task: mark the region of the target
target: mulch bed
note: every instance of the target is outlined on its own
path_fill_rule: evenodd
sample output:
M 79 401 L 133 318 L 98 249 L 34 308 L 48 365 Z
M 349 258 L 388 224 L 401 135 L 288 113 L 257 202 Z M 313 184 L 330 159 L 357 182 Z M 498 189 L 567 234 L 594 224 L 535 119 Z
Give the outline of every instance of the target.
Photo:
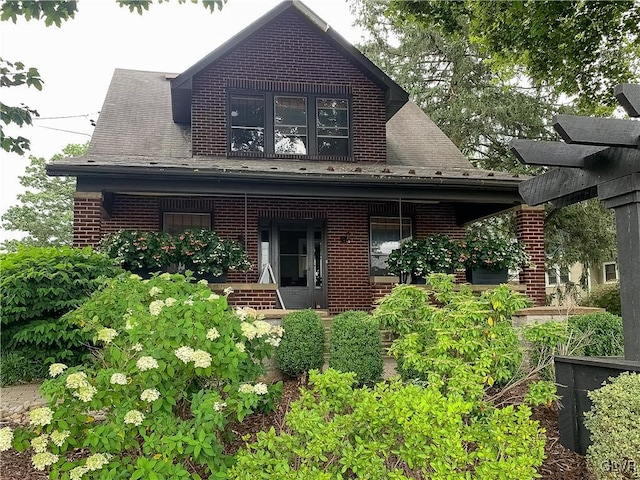
M 549 407 L 539 407 L 534 410 L 533 418 L 539 421 L 541 427 L 545 429 L 547 439 L 545 449 L 547 457 L 539 470 L 541 477 L 546 480 L 593 480 L 586 468 L 585 458 L 563 447 L 559 442 L 559 435 L 557 423 L 557 411 L 556 406 Z M 278 432 L 284 427 L 284 418 L 291 402 L 299 397 L 298 389 L 302 383 L 294 381 L 285 381 L 283 391 L 283 397 L 277 409 L 269 414 L 255 414 L 245 420 L 241 423 L 231 424 L 231 429 L 235 436 L 235 440 L 228 445 L 225 453 L 233 454 L 246 442 L 241 438 L 248 434 L 254 440 L 257 432 L 268 430 L 272 425 Z M 14 451 L 0 452 L 0 479 L 5 480 L 48 479 L 48 474 L 34 470 L 31 464 L 31 452 L 18 453 Z M 516 403 L 522 400 L 522 390 L 515 389 L 501 403 Z

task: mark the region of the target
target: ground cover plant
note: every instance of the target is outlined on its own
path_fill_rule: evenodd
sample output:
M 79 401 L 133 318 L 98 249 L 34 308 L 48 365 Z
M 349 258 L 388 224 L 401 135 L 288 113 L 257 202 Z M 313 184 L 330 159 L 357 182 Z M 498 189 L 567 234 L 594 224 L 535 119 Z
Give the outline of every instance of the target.
M 13 431 L 7 427 L 0 431 L 0 450 L 6 450 L 11 446 L 20 451 L 31 449 L 33 466 L 38 470 L 49 470 L 51 478 L 70 479 L 90 478 L 133 479 L 226 478 L 225 471 L 232 459 L 222 453 L 229 436 L 226 426 L 232 421 L 241 422 L 254 411 L 273 409 L 281 384 L 267 386 L 256 379 L 265 372 L 263 361 L 280 341 L 282 329 L 259 319 L 252 310 L 228 311 L 225 297 L 212 293 L 206 284 L 189 282 L 180 275 L 164 274 L 144 282 L 137 276 L 122 276 L 113 280 L 93 296 L 81 310 L 83 326 L 103 348 L 98 352 L 95 363 L 73 367 L 56 362 L 49 367 L 50 378 L 41 388 L 48 401 L 47 406 L 32 410 L 29 415 L 29 426 Z
M 87 248 L 83 249 L 64 247 L 47 248 L 43 247 L 24 247 L 15 252 L 0 255 L 2 314 L 2 385 L 44 377 L 48 365 L 55 359 L 76 365 L 87 354 L 90 337 L 80 329 L 61 318 L 65 313 L 78 307 L 108 277 L 116 276 L 121 270 L 115 267 L 112 260 Z

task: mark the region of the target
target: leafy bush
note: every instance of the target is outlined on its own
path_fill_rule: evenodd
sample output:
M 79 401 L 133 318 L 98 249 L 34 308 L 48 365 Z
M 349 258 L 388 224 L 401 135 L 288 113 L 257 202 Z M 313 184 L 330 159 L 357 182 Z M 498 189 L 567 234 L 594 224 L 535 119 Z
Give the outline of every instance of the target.
M 485 389 L 497 384 L 503 385 L 513 378 L 521 365 L 522 349 L 516 333 L 510 322 L 511 315 L 529 303 L 526 297 L 503 286 L 485 292 L 476 297 L 469 289 L 453 290 L 453 275 L 431 275 L 429 279 L 436 299 L 441 306 L 414 305 L 424 315 L 424 320 L 412 323 L 413 331 L 402 336 L 393 342 L 390 351 L 398 360 L 399 370 L 405 379 L 421 379 L 446 394 L 457 393 L 467 398 L 482 398 Z M 396 294 L 395 288 L 391 296 Z
M 423 278 L 432 273 L 450 273 L 461 265 L 458 260 L 461 254 L 459 242 L 446 235 L 436 234 L 420 239 L 412 239 L 404 241 L 401 247 L 392 251 L 389 255 L 387 261 L 390 272 L 403 278 L 409 273 L 415 278 Z
M 331 369 L 323 374 L 310 372 L 310 390 L 303 390 L 300 399 L 293 403 L 286 417 L 286 426 L 279 435 L 273 427 L 267 432 L 258 433 L 256 442 L 239 451 L 236 464 L 230 471 L 229 478 L 251 480 L 263 478 L 272 480 L 358 478 L 373 480 L 419 478 L 460 480 L 469 479 L 486 479 L 523 480 L 537 478 L 535 467 L 541 465 L 544 454 L 544 436 L 530 416 L 529 408 L 524 406 L 499 409 L 488 406 L 481 415 L 473 415 L 473 403 L 458 397 L 448 398 L 434 387 L 424 388 L 414 384 L 403 385 L 397 379 L 387 383 L 381 383 L 372 388 L 352 389 L 355 373 L 340 373 Z
M 640 428 L 637 423 L 640 416 L 640 374 L 626 372 L 615 378 L 609 378 L 610 382 L 601 388 L 588 394 L 592 402 L 592 409 L 585 414 L 585 425 L 591 434 L 592 445 L 587 449 L 587 460 L 588 468 L 597 480 L 611 480 L 625 478 L 637 478 L 640 467 Z
M 1 339 L 4 352 L 19 350 L 28 363 L 49 363 L 53 357 L 75 364 L 86 354 L 86 345 L 89 339 L 83 332 L 60 319 L 63 314 L 77 307 L 102 283 L 104 277 L 113 277 L 120 271 L 107 256 L 93 252 L 90 248 L 76 249 L 67 247 L 45 248 L 30 247 L 0 256 L 2 304 L 2 332 Z
M 329 367 L 339 371 L 356 373 L 356 381 L 359 385 L 370 384 L 380 379 L 383 369 L 380 333 L 377 323 L 367 313 L 360 311 L 351 311 L 342 313 L 334 318 L 331 329 Z
M 610 314 L 621 316 L 621 310 L 620 287 L 619 283 L 613 283 L 611 284 L 606 284 L 596 287 L 582 303 L 582 305 L 587 306 L 603 308 Z
M 108 256 L 115 259 L 126 269 L 161 269 L 173 266 L 177 269 L 194 271 L 200 274 L 209 273 L 217 277 L 230 270 L 247 271 L 252 267 L 243 246 L 235 241 L 220 238 L 214 231 L 200 229 L 191 229 L 176 235 L 171 235 L 165 232 L 149 232 L 133 230 L 122 230 L 103 237 L 100 247 Z
M 85 329 L 104 347 L 99 353 L 99 361 L 87 366 L 69 368 L 61 363 L 52 364 L 48 370 L 53 378 L 45 382 L 41 389 L 48 400 L 47 406 L 30 412 L 30 426 L 13 431 L 13 447 L 20 451 L 34 448 L 33 463 L 40 470 L 50 467 L 50 478 L 101 478 L 120 479 L 161 478 L 197 478 L 203 474 L 212 474 L 210 478 L 224 478 L 230 459 L 223 454 L 229 422 L 240 421 L 257 409 L 269 411 L 273 406 L 282 385 L 270 386 L 255 381 L 266 371 L 263 362 L 280 340 L 283 330 L 254 317 L 251 310 L 227 311 L 226 298 L 212 293 L 205 284 L 188 282 L 181 276 L 164 274 L 144 282 L 134 275 L 115 279 L 89 302 L 96 315 L 86 319 Z M 95 412 L 99 412 L 105 418 L 97 421 Z M 108 317 L 109 328 L 101 321 Z
M 585 345 L 583 354 L 587 356 L 614 356 L 623 355 L 624 351 L 623 326 L 621 317 L 610 313 L 593 313 L 595 314 L 577 315 L 569 318 L 569 325 L 572 330 L 582 332 L 588 336 L 588 341 Z
M 427 321 L 431 318 L 436 307 L 430 304 L 431 292 L 424 288 L 407 285 L 396 285 L 393 289 L 391 294 L 386 296 L 378 301 L 378 305 L 373 313 L 375 320 L 379 323 L 382 328 L 386 328 L 396 335 L 402 335 L 414 331 L 417 324 Z
M 317 313 L 312 310 L 302 310 L 285 315 L 281 322 L 285 332 L 276 353 L 275 359 L 277 367 L 286 375 L 295 378 L 302 376 L 312 369 L 321 369 L 324 362 L 324 327 L 321 319 Z
M 40 361 L 33 360 L 28 351 L 14 350 L 0 353 L 0 385 L 2 387 L 19 383 L 29 382 L 46 377 L 46 364 Z

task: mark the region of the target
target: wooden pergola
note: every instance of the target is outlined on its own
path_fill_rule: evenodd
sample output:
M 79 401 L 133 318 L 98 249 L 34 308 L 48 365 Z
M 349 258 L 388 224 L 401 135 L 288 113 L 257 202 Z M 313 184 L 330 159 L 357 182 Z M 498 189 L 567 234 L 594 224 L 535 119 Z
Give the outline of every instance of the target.
M 640 121 L 560 115 L 553 118 L 553 127 L 565 142 L 513 140 L 510 145 L 512 151 L 524 164 L 557 167 L 520 184 L 520 194 L 527 203 L 534 206 L 550 202 L 558 208 L 596 197 L 615 211 L 624 337 L 625 361 L 640 362 Z M 630 117 L 640 117 L 640 85 L 623 84 L 616 87 L 614 93 L 618 101 Z

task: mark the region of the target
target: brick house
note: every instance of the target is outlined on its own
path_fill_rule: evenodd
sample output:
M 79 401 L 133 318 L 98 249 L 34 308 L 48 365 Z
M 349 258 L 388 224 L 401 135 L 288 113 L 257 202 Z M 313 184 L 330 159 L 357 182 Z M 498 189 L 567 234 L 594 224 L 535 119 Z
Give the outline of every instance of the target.
M 96 245 L 104 234 L 122 229 L 178 230 L 194 226 L 215 229 L 221 236 L 242 241 L 256 268 L 248 273 L 230 272 L 228 280 L 237 287 L 232 302 L 266 308 L 277 307 L 277 287 L 287 308 L 321 307 L 335 313 L 350 309 L 369 309 L 375 300 L 390 291 L 394 279 L 386 270 L 385 257 L 402 237 L 444 233 L 460 238 L 467 222 L 515 208 L 518 237 L 526 244 L 537 268 L 522 271 L 520 281 L 537 304 L 544 303 L 545 277 L 542 235 L 542 211 L 522 205 L 517 176 L 475 169 L 418 106 L 410 101 L 406 92 L 298 0 L 285 1 L 180 75 L 116 69 L 86 156 L 61 160 L 48 166 L 48 174 L 76 176 L 74 245 Z M 272 267 L 277 284 L 260 282 L 266 263 Z

